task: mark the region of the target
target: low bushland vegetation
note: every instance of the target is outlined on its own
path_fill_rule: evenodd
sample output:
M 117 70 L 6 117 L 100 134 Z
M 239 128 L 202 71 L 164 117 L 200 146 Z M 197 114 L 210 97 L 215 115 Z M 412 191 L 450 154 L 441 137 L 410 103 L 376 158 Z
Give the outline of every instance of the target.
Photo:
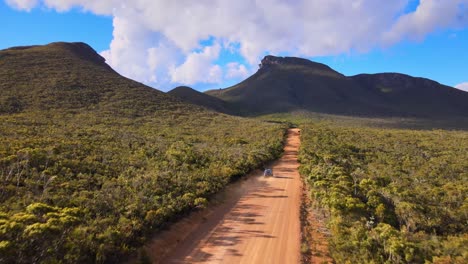
M 182 102 L 176 98 L 121 76 L 111 69 L 97 52 L 84 43 L 54 43 L 44 46 L 20 47 L 0 51 L 0 263 L 112 263 L 121 262 L 145 243 L 154 233 L 194 209 L 204 207 L 212 194 L 217 192 L 234 179 L 280 155 L 285 129 L 283 125 L 234 117 L 213 112 Z
M 328 227 L 331 233 L 330 244 L 330 251 L 336 263 L 468 263 L 468 252 L 466 246 L 468 242 L 467 216 L 468 208 L 467 196 L 468 190 L 468 132 L 439 130 L 425 131 L 373 128 L 362 126 L 344 126 L 329 122 L 309 123 L 302 126 L 300 158 L 300 171 L 310 186 L 311 195 L 317 204 L 328 210 Z
M 0 116 L 0 213 L 0 263 L 12 263 L 63 262 L 67 263 L 116 262 L 137 249 L 155 232 L 189 211 L 205 205 L 210 196 L 220 190 L 233 179 L 242 175 L 281 154 L 285 128 L 280 125 L 222 115 L 198 109 L 192 112 L 160 111 L 146 117 L 101 116 L 95 112 L 76 113 L 63 111 L 28 112 Z

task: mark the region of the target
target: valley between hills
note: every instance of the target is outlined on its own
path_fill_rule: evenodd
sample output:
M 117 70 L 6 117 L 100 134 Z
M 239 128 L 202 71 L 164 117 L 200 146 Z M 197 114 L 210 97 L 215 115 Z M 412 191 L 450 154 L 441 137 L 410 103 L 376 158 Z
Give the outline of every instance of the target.
M 202 92 L 186 87 L 180 87 L 165 93 L 119 75 L 88 44 L 59 42 L 41 46 L 16 47 L 0 51 L 0 263 L 165 263 L 241 263 L 319 263 L 323 261 L 341 263 L 468 263 L 468 199 L 468 93 L 429 80 L 397 73 L 367 74 L 345 76 L 325 65 L 299 58 L 266 56 L 255 74 L 233 87 Z M 162 238 L 168 234 L 178 237 L 183 231 L 184 239 L 170 243 Z M 263 177 L 259 169 L 273 167 L 273 177 Z M 200 223 L 190 230 L 190 219 L 202 214 Z M 158 253 L 172 244 L 170 252 Z

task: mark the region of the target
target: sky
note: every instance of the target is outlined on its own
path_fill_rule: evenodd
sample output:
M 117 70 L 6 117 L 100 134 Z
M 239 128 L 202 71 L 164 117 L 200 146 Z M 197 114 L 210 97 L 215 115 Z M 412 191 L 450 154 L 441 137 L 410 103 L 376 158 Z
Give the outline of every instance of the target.
M 257 71 L 260 60 L 266 55 L 301 57 L 323 63 L 348 76 L 363 73 L 398 72 L 420 77 L 429 78 L 444 84 L 468 91 L 468 0 L 238 0 L 131 0 L 0 0 L 0 49 L 16 46 L 39 45 L 57 41 L 86 42 L 102 55 L 110 66 L 123 75 L 163 91 L 167 91 L 179 85 L 186 85 L 201 91 L 231 86 L 243 80 Z

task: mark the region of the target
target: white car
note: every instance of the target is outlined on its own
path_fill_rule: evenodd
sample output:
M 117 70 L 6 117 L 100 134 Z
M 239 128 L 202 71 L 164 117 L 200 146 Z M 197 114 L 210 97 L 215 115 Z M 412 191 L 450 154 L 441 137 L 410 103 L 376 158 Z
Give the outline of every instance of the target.
M 264 174 L 262 175 L 267 176 L 273 176 L 273 172 L 272 169 L 265 169 L 264 172 Z

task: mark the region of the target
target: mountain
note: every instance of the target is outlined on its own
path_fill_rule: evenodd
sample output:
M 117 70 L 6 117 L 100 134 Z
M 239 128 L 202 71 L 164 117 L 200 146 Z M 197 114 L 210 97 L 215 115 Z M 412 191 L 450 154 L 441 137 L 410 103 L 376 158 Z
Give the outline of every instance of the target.
M 206 94 L 219 98 L 233 105 L 241 115 L 255 115 L 302 110 L 333 114 L 368 116 L 415 116 L 419 117 L 446 116 L 461 116 L 466 117 L 468 113 L 468 93 L 451 88 L 430 80 L 392 73 L 388 74 L 362 75 L 347 77 L 325 65 L 300 58 L 267 56 L 261 62 L 259 70 L 253 75 L 244 81 L 230 88 L 207 91 Z
M 26 111 L 38 111 L 59 109 L 63 111 L 98 111 L 103 113 L 141 116 L 162 109 L 166 110 L 191 107 L 173 97 L 122 76 L 117 73 L 105 63 L 105 59 L 85 43 L 70 43 L 59 42 L 41 46 L 16 47 L 0 51 L 0 113 L 16 113 Z
M 349 77 L 363 87 L 367 89 L 379 97 L 379 103 L 386 106 L 396 108 L 403 113 L 408 113 L 412 115 L 425 117 L 438 116 L 468 116 L 468 93 L 439 83 L 429 79 L 413 77 L 408 75 L 396 73 L 380 73 L 378 74 L 362 74 Z
M 168 92 L 171 95 L 177 97 L 186 102 L 196 105 L 202 106 L 215 111 L 229 114 L 234 112 L 231 108 L 230 110 L 230 105 L 226 102 L 218 98 L 198 91 L 186 86 L 179 86 Z

